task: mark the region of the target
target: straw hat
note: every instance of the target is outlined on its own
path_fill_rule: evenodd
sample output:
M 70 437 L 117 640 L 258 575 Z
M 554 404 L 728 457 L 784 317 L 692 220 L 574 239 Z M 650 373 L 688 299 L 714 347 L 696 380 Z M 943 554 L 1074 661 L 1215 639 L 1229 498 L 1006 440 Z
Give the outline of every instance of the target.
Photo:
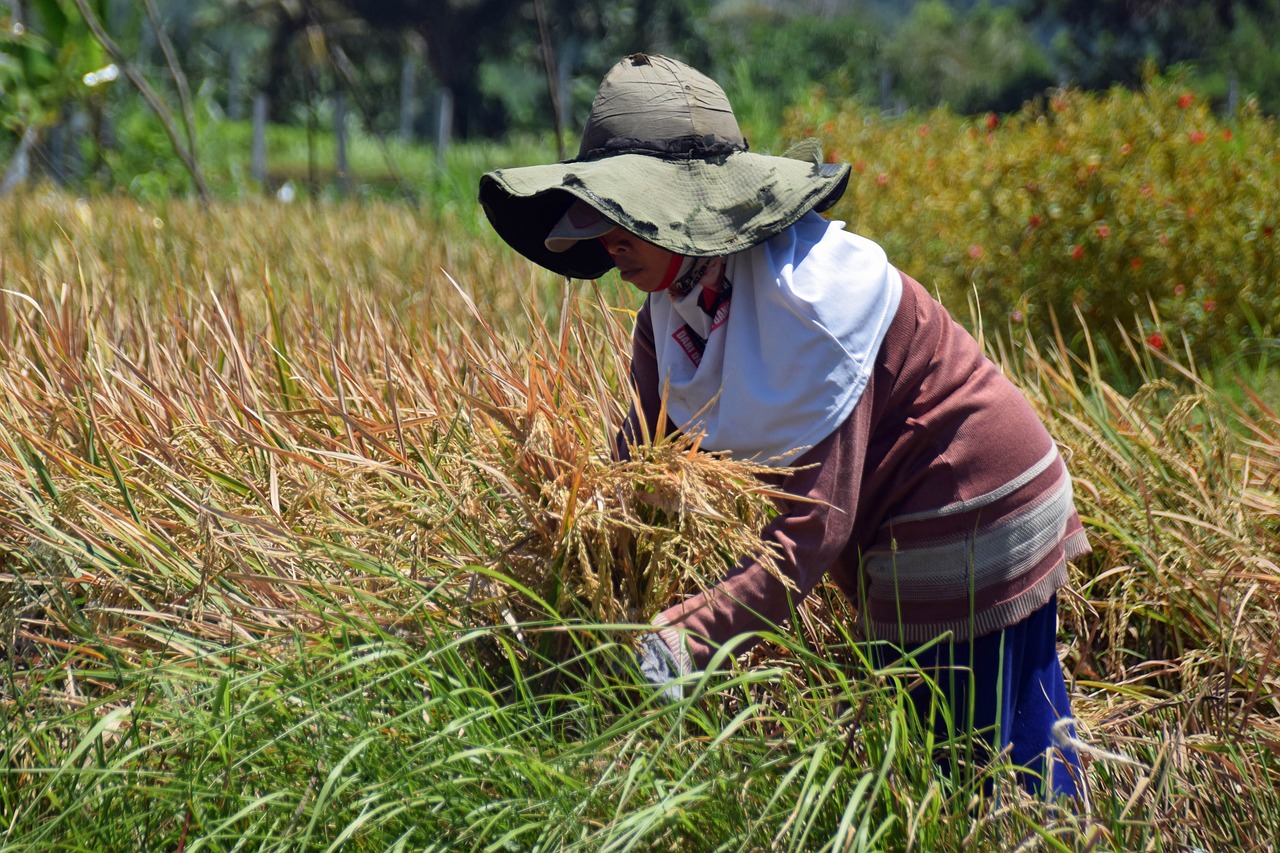
M 571 278 L 597 278 L 614 266 L 610 257 L 595 237 L 616 225 L 675 254 L 702 257 L 725 255 L 747 249 L 787 229 L 809 210 L 826 210 L 838 200 L 848 184 L 848 164 L 823 164 L 817 141 L 807 140 L 780 157 L 750 153 L 725 93 L 714 81 L 685 64 L 663 56 L 636 54 L 624 58 L 606 74 L 590 110 L 577 158 L 561 163 L 490 171 L 480 179 L 479 200 L 496 232 L 510 245 L 534 262 Z

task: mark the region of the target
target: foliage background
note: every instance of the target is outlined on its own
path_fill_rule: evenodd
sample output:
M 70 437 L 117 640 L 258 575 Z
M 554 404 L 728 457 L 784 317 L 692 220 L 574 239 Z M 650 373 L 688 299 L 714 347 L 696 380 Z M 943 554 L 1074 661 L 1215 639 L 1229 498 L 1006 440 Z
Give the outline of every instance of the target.
M 1117 88 L 1098 96 L 1062 90 L 1011 115 L 965 118 L 943 109 L 888 120 L 853 103 L 835 104 L 818 95 L 791 112 L 785 131 L 796 138 L 815 134 L 826 142 L 828 160 L 854 163 L 854 177 L 833 215 L 881 242 L 898 265 L 935 289 L 952 309 L 974 301 L 989 329 L 1019 335 L 1024 324 L 1036 338 L 1052 337 L 1056 327 L 1092 330 L 1095 344 L 1109 343 L 1113 353 L 1126 335 L 1136 335 L 1158 350 L 1176 346 L 1206 366 L 1230 372 L 1264 361 L 1276 344 L 1280 242 L 1280 166 L 1275 123 L 1252 103 L 1225 121 L 1179 79 L 1153 78 L 1137 93 Z M 1084 342 L 1080 331 L 1067 334 L 1072 348 L 1083 354 Z
M 1280 834 L 1280 690 L 1275 677 L 1280 511 L 1276 413 L 1276 2 L 1196 3 L 506 2 L 223 2 L 8 0 L 0 9 L 0 160 L 0 473 L 0 849 L 429 849 L 449 844 L 481 849 L 1268 849 Z M 1093 802 L 1088 813 L 1030 800 L 1002 765 L 939 775 L 901 703 L 912 666 L 876 668 L 841 599 L 821 589 L 782 631 L 720 674 L 690 679 L 686 701 L 659 706 L 627 670 L 635 624 L 659 601 L 739 550 L 764 509 L 747 472 L 668 443 L 627 469 L 608 462 L 634 293 L 616 280 L 566 283 L 532 268 L 494 238 L 473 201 L 477 176 L 488 168 L 549 161 L 573 134 L 603 69 L 636 47 L 678 54 L 723 80 L 757 151 L 814 135 L 855 173 L 837 214 L 938 294 L 1022 388 L 1064 448 L 1095 553 L 1074 567 L 1060 638 L 1089 760 Z M 252 175 L 249 95 L 270 95 L 267 175 Z M 121 57 L 158 91 L 168 128 L 126 82 Z M 336 174 L 339 95 L 348 107 L 346 176 Z M 191 152 L 211 190 L 204 200 L 174 149 Z M 90 33 L 87 13 L 119 43 L 113 55 Z M 563 134 L 554 136 L 551 91 L 558 92 Z M 964 758 L 964 733 L 945 747 Z

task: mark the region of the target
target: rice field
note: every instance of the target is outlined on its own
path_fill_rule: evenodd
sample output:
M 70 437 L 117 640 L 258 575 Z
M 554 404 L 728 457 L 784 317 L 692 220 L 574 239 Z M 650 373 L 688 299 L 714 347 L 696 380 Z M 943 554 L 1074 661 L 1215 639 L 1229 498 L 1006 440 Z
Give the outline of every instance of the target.
M 939 773 L 903 704 L 910 667 L 877 668 L 845 602 L 821 588 L 777 634 L 715 674 L 691 676 L 684 701 L 666 705 L 637 687 L 628 650 L 637 630 L 676 593 L 713 581 L 755 538 L 772 505 L 754 470 L 668 439 L 619 464 L 608 450 L 626 405 L 625 360 L 636 295 L 618 281 L 564 283 L 522 261 L 462 211 L 437 217 L 402 205 L 140 204 L 36 191 L 0 202 L 0 746 L 0 849 L 713 850 L 1273 850 L 1280 835 L 1280 418 L 1249 387 L 1211 387 L 1187 358 L 1135 342 L 1123 357 L 1142 382 L 1128 394 L 1057 339 L 987 338 L 988 350 L 1024 390 L 1061 444 L 1095 553 L 1076 565 L 1063 603 L 1062 648 L 1088 769 L 1088 808 L 1032 800 L 1002 765 Z

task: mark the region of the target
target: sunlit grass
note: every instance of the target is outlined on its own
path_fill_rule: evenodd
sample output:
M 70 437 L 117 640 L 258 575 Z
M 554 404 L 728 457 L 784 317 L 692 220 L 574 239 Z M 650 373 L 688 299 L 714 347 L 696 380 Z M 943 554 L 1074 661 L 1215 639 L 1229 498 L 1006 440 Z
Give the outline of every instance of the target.
M 668 441 L 624 466 L 609 461 L 609 445 L 625 403 L 623 355 L 636 297 L 612 283 L 567 285 L 524 264 L 482 232 L 396 205 L 157 207 L 38 194 L 0 203 L 0 643 L 4 645 L 0 847 L 19 849 L 432 849 L 1082 849 L 1092 837 L 1104 848 L 1262 849 L 1280 833 L 1276 619 L 1280 430 L 1266 405 L 1240 407 L 1177 360 L 1147 347 L 1120 353 L 1144 384 L 1127 395 L 1053 341 L 1003 343 L 994 353 L 1039 409 L 1063 447 L 1095 552 L 1077 566 L 1062 608 L 1066 659 L 1082 738 L 1141 765 L 1094 757 L 1089 764 L 1093 817 L 1029 799 L 1002 766 L 940 775 L 903 704 L 911 669 L 876 669 L 841 599 L 821 588 L 795 622 L 719 675 L 691 677 L 684 702 L 662 706 L 627 673 L 630 636 L 675 589 L 703 583 L 746 548 L 766 504 L 748 469 Z

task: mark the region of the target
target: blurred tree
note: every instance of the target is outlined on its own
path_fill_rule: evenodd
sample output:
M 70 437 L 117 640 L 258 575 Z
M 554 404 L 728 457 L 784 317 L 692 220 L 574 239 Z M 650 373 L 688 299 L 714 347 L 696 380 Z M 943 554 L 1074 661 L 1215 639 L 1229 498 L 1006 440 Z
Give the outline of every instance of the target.
M 105 85 L 115 80 L 118 72 L 108 62 L 107 55 L 78 14 L 68 12 L 58 0 L 27 0 L 24 4 L 12 7 L 13 22 L 0 27 L 0 125 L 16 134 L 20 142 L 2 184 L 6 190 L 25 177 L 29 158 L 39 151 L 43 136 L 78 107 L 88 110 L 93 130 L 90 140 L 99 141 L 101 134 Z M 91 5 L 102 15 L 107 5 L 106 0 L 95 0 Z M 101 155 L 96 148 L 92 153 L 95 158 Z
M 340 0 L 340 4 L 377 31 L 416 31 L 425 42 L 427 62 L 444 94 L 445 109 L 441 111 L 441 123 L 466 136 L 475 124 L 480 131 L 502 131 L 485 121 L 479 84 L 481 64 L 491 52 L 498 53 L 514 37 L 524 4 L 523 0 L 378 0 Z
M 747 137 L 756 148 L 771 149 L 782 143 L 776 136 L 786 108 L 805 99 L 813 86 L 821 84 L 830 97 L 876 98 L 883 30 L 878 16 L 869 14 L 858 4 L 821 0 L 778 2 L 774 0 L 721 0 L 710 12 L 707 29 L 713 61 L 706 70 L 724 86 Z
M 962 113 L 991 110 L 1010 111 L 1054 83 L 1048 59 L 1037 45 L 1031 31 L 1011 8 L 996 8 L 984 2 L 961 14 L 942 0 L 927 0 L 914 6 L 905 22 L 896 31 L 885 48 L 886 63 L 893 75 L 895 88 L 912 106 L 931 107 L 945 104 Z
M 609 68 L 625 55 L 640 52 L 670 55 L 697 67 L 710 68 L 711 49 L 706 36 L 709 5 L 707 0 L 543 0 L 556 61 L 564 126 L 572 135 L 581 127 L 600 80 Z M 550 121 L 544 114 L 536 118 L 544 129 Z M 531 54 L 536 46 L 529 42 L 526 49 Z M 503 77 L 510 80 L 513 69 Z M 525 56 L 526 63 L 537 57 Z
M 1214 59 L 1231 62 L 1228 52 L 1237 28 L 1258 25 L 1270 29 L 1270 41 L 1274 47 L 1276 27 L 1280 25 L 1280 7 L 1275 0 L 1235 0 L 1231 2 L 1206 2 L 1202 0 L 1050 0 L 1044 3 L 1022 2 L 1022 14 L 1051 34 L 1054 55 L 1065 78 L 1083 88 L 1105 88 L 1113 84 L 1138 85 L 1149 62 L 1162 69 L 1177 63 L 1200 63 Z
M 1269 2 L 1253 4 L 1254 8 L 1235 7 L 1233 26 L 1210 52 L 1210 61 L 1205 63 L 1203 78 L 1207 91 L 1213 96 L 1232 105 L 1232 98 L 1241 90 L 1256 97 L 1261 108 L 1268 114 L 1280 114 L 1280 0 L 1269 0 Z

